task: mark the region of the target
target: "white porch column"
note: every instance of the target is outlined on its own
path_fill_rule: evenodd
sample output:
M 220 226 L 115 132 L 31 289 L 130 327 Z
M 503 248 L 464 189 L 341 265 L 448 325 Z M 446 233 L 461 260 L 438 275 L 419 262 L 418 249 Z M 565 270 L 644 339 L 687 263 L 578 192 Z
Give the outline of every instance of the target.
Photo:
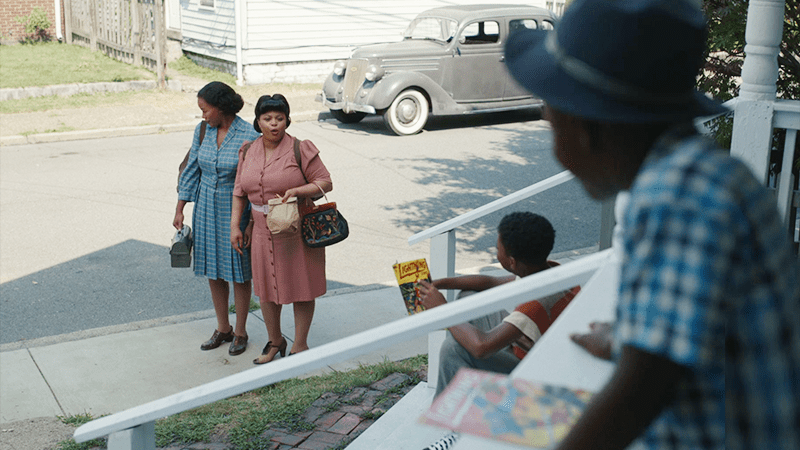
M 772 132 L 772 123 L 778 73 L 777 57 L 781 40 L 785 4 L 783 0 L 751 0 L 749 4 L 745 38 L 745 58 L 742 71 L 742 84 L 738 102 L 735 109 L 731 153 L 746 162 L 761 181 L 766 183 Z

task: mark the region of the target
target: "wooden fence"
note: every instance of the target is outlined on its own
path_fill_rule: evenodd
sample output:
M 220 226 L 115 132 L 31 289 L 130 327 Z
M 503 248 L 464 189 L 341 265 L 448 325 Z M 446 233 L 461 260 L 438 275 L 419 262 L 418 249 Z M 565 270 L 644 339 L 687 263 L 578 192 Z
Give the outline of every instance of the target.
M 166 63 L 166 45 L 165 12 L 163 0 L 65 0 L 65 35 L 67 44 L 75 44 L 87 47 L 94 51 L 101 51 L 111 57 L 130 64 L 141 65 L 157 72 L 162 88 L 164 84 L 164 71 Z

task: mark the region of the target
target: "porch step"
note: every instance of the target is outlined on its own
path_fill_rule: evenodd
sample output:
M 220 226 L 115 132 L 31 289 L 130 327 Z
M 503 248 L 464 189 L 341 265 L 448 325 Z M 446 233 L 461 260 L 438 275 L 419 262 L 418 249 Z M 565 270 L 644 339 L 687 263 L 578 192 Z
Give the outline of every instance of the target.
M 346 448 L 346 450 L 421 450 L 439 439 L 446 434 L 447 430 L 418 423 L 417 420 L 424 411 L 428 409 L 432 402 L 435 393 L 434 389 L 428 387 L 427 382 L 421 382 L 409 392 Z

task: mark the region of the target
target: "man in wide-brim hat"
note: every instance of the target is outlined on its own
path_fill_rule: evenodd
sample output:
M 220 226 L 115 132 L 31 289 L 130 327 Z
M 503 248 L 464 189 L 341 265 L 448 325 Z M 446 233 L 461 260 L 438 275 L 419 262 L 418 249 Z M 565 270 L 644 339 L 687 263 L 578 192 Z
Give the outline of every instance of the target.
M 641 448 L 785 449 L 800 448 L 800 293 L 797 261 L 772 198 L 743 163 L 718 150 L 694 130 L 692 119 L 724 111 L 718 103 L 695 91 L 695 78 L 704 60 L 706 23 L 697 0 L 575 0 L 552 32 L 526 30 L 511 34 L 506 47 L 506 62 L 515 79 L 546 102 L 545 117 L 553 126 L 555 157 L 578 177 L 591 197 L 605 199 L 630 190 L 630 199 L 622 221 L 622 261 L 617 319 L 607 342 L 618 367 L 608 384 L 595 397 L 559 448 L 623 449 L 633 443 Z M 594 352 L 603 337 L 590 333 L 572 338 Z

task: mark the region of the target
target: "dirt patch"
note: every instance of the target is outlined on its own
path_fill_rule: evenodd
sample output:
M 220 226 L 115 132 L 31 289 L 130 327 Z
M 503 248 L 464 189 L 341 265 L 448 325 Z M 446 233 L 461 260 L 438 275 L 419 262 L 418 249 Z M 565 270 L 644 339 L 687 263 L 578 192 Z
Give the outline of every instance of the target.
M 13 422 L 0 425 L 0 448 L 11 450 L 51 450 L 57 447 L 58 443 L 72 438 L 75 428 L 62 422 L 57 418 L 44 417 Z
M 8 136 L 88 130 L 157 125 L 185 124 L 200 121 L 200 112 L 197 106 L 197 93 L 208 81 L 175 74 L 170 77 L 181 81 L 182 91 L 140 91 L 111 102 L 99 98 L 97 104 L 84 107 L 9 114 L 0 114 L 0 136 Z M 315 101 L 316 93 L 321 91 L 321 85 L 284 85 L 272 84 L 267 85 L 235 87 L 245 100 L 245 105 L 240 114 L 246 120 L 252 120 L 255 104 L 261 95 L 279 93 L 284 94 L 289 101 L 293 119 L 297 121 L 316 120 L 320 112 L 328 112 L 320 103 Z

